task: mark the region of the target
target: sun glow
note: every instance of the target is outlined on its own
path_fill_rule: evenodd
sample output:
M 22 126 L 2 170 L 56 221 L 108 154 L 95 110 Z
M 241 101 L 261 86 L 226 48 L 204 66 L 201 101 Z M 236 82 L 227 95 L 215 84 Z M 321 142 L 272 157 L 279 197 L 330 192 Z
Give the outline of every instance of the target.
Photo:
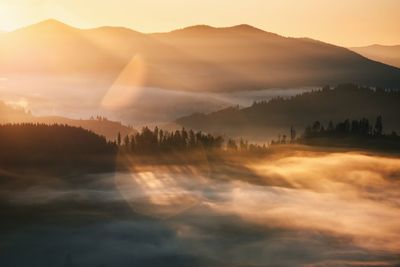
M 20 98 L 19 100 L 15 101 L 6 101 L 6 104 L 14 108 L 23 109 L 23 110 L 27 110 L 29 106 L 29 101 L 24 98 Z
M 117 2 L 88 0 L 84 1 L 70 0 L 51 1 L 47 0 L 26 0 L 22 1 L 4 0 L 0 2 L 0 30 L 11 30 L 49 18 L 54 18 L 75 26 L 85 28 L 96 27 L 104 25 L 129 27 L 142 32 L 152 32 L 169 31 L 174 29 L 197 24 L 209 24 L 215 26 L 226 26 L 247 23 L 268 31 L 274 32 L 289 36 L 309 37 L 345 46 L 356 46 L 367 45 L 375 43 L 392 44 L 400 43 L 400 37 L 398 30 L 400 20 L 397 13 L 400 8 L 400 1 L 386 0 L 379 1 L 369 0 L 335 1 L 303 0 L 298 1 L 284 0 L 279 1 L 275 0 L 267 1 L 258 0 L 240 1 L 185 1 L 179 0 L 163 1 L 159 0 L 119 1 Z M 368 35 L 361 33 L 368 32 Z
M 116 80 L 112 85 L 103 98 L 101 104 L 104 107 L 110 109 L 125 107 L 134 102 L 135 98 L 140 95 L 141 91 L 145 89 L 143 86 L 144 80 L 146 76 L 146 65 L 144 60 L 142 56 L 136 54 L 132 59 L 125 68 L 121 72 Z

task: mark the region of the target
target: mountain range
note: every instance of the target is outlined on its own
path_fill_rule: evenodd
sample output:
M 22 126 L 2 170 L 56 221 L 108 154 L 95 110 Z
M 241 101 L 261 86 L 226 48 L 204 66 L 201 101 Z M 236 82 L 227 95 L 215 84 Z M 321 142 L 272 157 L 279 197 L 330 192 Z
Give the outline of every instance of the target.
M 29 103 L 28 108 L 37 114 L 53 114 L 78 117 L 86 117 L 94 114 L 104 114 L 114 119 L 134 125 L 140 116 L 149 117 L 148 121 L 171 121 L 178 117 L 198 111 L 205 112 L 216 110 L 234 103 L 208 97 L 209 92 L 228 94 L 246 91 L 268 90 L 275 88 L 314 88 L 322 85 L 349 82 L 365 85 L 400 88 L 400 69 L 369 59 L 345 48 L 306 38 L 291 38 L 264 31 L 248 25 L 219 28 L 203 25 L 199 25 L 164 33 L 145 34 L 130 29 L 118 27 L 103 27 L 92 29 L 78 29 L 55 20 L 47 20 L 42 22 L 0 35 L 0 88 L 3 100 L 12 101 L 24 100 Z M 172 92 L 206 93 L 199 101 L 198 95 L 183 96 Z M 157 95 L 156 99 L 149 101 L 149 95 Z M 154 109 L 156 114 L 149 115 Z
M 82 77 L 87 85 L 99 87 L 111 86 L 126 67 L 132 67 L 129 63 L 138 61 L 139 68 L 143 69 L 142 75 L 135 80 L 126 79 L 121 81 L 121 85 L 153 87 L 180 90 L 203 91 L 225 91 L 307 86 L 316 86 L 348 82 L 397 88 L 400 84 L 400 70 L 396 68 L 367 59 L 348 49 L 306 38 L 290 38 L 267 32 L 248 25 L 241 25 L 223 28 L 217 28 L 203 25 L 190 27 L 166 33 L 145 34 L 124 28 L 106 27 L 84 30 L 74 28 L 55 20 L 48 20 L 2 35 L 0 42 L 0 72 L 2 76 L 27 74 L 34 75 L 68 75 L 73 78 L 72 84 Z

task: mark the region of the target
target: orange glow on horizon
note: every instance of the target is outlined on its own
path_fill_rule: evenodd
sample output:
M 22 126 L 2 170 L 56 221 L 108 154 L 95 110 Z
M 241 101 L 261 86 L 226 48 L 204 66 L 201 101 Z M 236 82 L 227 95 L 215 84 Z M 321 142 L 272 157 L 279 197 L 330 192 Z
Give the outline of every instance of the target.
M 400 43 L 400 36 L 398 27 L 400 19 L 397 13 L 400 8 L 400 2 L 395 0 L 373 1 L 375 0 L 327 1 L 311 0 L 289 1 L 266 0 L 232 1 L 223 0 L 216 2 L 211 0 L 199 1 L 187 1 L 179 0 L 163 1 L 157 0 L 119 1 L 117 5 L 113 2 L 89 0 L 85 1 L 67 0 L 52 1 L 46 0 L 29 0 L 21 1 L 3 0 L 0 4 L 0 30 L 12 30 L 50 18 L 56 19 L 80 28 L 90 28 L 106 25 L 128 27 L 143 32 L 157 32 L 168 31 L 187 26 L 201 24 L 207 24 L 218 27 L 235 25 L 244 23 L 249 24 L 267 31 L 274 32 L 285 36 L 302 37 L 308 37 L 343 46 L 359 46 L 377 43 L 391 45 Z

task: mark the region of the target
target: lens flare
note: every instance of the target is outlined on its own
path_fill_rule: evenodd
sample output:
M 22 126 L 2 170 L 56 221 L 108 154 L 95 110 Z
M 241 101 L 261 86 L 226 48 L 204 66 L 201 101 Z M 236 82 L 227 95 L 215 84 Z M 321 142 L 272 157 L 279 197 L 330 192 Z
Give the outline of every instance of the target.
M 133 103 L 134 100 L 140 93 L 144 88 L 142 86 L 147 73 L 145 61 L 141 55 L 135 55 L 132 59 L 127 65 L 121 72 L 118 77 L 104 96 L 100 104 L 105 108 L 110 109 L 114 109 L 128 106 L 129 104 Z

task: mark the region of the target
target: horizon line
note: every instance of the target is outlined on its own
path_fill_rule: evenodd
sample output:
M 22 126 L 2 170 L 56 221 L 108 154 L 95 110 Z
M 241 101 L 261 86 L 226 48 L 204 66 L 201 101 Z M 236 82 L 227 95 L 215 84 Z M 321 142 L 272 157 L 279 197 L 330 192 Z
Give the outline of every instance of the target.
M 262 32 L 273 34 L 287 38 L 295 38 L 302 39 L 306 38 L 346 48 L 358 48 L 374 46 L 382 46 L 391 47 L 400 46 L 400 44 L 395 43 L 395 44 L 369 43 L 370 44 L 345 46 L 341 44 L 328 42 L 322 40 L 307 36 L 288 36 L 278 33 L 266 30 L 260 27 L 255 26 L 247 23 L 242 23 L 224 26 L 215 26 L 208 24 L 196 24 L 184 26 L 166 31 L 157 31 L 151 32 L 139 31 L 127 26 L 117 25 L 102 25 L 90 27 L 81 27 L 68 23 L 56 18 L 50 17 L 51 18 L 44 19 L 28 24 L 17 27 L 13 29 L 9 30 L 0 29 L 0 33 L 10 33 L 26 28 L 43 23 L 48 22 L 54 22 L 59 23 L 74 29 L 83 30 L 91 30 L 109 27 L 110 28 L 117 28 L 129 30 L 143 34 L 149 35 L 152 34 L 170 33 L 176 31 L 187 29 L 193 27 L 204 26 L 209 27 L 215 29 L 225 29 L 232 28 L 240 26 L 248 26 L 257 30 L 264 31 Z

